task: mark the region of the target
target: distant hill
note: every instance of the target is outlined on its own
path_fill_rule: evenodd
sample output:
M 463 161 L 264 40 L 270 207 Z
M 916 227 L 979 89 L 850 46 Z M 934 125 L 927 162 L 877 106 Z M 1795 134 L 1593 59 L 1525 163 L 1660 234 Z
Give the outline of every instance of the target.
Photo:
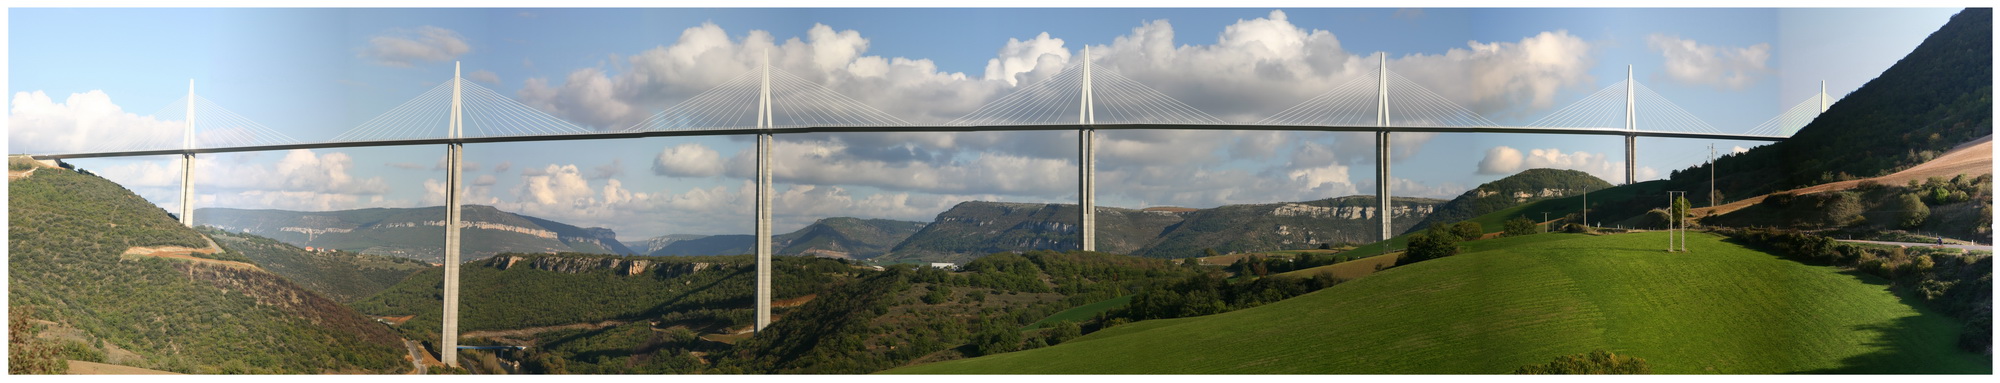
M 1005 251 L 1054 250 L 1074 250 L 1080 248 L 1080 207 L 1074 204 L 1052 204 L 971 201 L 961 203 L 938 215 L 935 221 L 909 237 L 881 259 L 892 262 L 909 261 L 965 262 L 980 256 Z M 1169 227 L 1185 219 L 1181 214 L 1166 212 L 1152 212 L 1099 206 L 1097 218 L 1097 251 L 1129 254 L 1139 250 L 1151 242 Z
M 1306 202 L 1222 206 L 1188 213 L 1184 222 L 1171 226 L 1156 241 L 1133 254 L 1152 257 L 1177 258 L 1202 256 L 1208 248 L 1223 253 L 1313 248 L 1323 244 L 1346 243 L 1367 243 L 1376 241 L 1380 231 L 1377 215 L 1377 196 L 1349 196 Z M 1400 231 L 1431 215 L 1442 200 L 1424 198 L 1392 197 L 1393 212 L 1391 223 L 1393 230 Z
M 375 294 L 419 271 L 432 267 L 429 263 L 410 259 L 333 250 L 310 251 L 288 244 L 259 236 L 205 228 L 200 231 L 231 251 L 242 255 L 258 266 L 281 276 L 303 287 L 343 303 L 349 303 Z
M 864 259 L 881 255 L 926 225 L 920 222 L 842 217 L 822 219 L 797 231 L 773 236 L 773 252 L 783 255 L 806 255 L 837 258 Z M 658 244 L 658 248 L 646 254 L 660 256 L 683 255 L 695 256 L 706 255 L 733 255 L 754 253 L 754 235 L 718 235 L 708 236 L 688 235 L 684 236 L 665 236 L 646 241 L 650 244 Z
M 1438 207 L 1432 215 L 1398 232 L 1406 233 L 1424 230 L 1433 224 L 1449 224 L 1474 218 L 1496 211 L 1531 202 L 1579 195 L 1584 192 L 1604 189 L 1614 186 L 1609 183 L 1582 171 L 1553 169 L 1529 169 L 1517 174 L 1483 184 Z M 1501 231 L 1501 227 L 1484 227 L 1488 232 Z
M 93 361 L 185 373 L 397 373 L 409 370 L 399 338 L 381 325 L 323 296 L 262 269 L 235 262 L 123 254 L 133 247 L 172 246 L 203 249 L 210 245 L 196 231 L 181 226 L 161 209 L 109 180 L 46 166 L 23 179 L 10 181 L 8 255 L 9 309 L 25 309 L 74 335 L 80 354 L 97 354 Z
M 635 241 L 621 241 L 625 246 L 636 254 L 650 254 L 675 242 L 686 240 L 697 239 L 709 236 L 708 235 L 690 234 L 671 234 Z
M 1208 248 L 1219 252 L 1260 251 L 1309 248 L 1328 243 L 1358 243 L 1374 241 L 1377 237 L 1375 196 L 1353 196 L 1305 202 L 1225 206 L 1200 210 L 1158 209 L 1136 210 L 1098 206 L 1097 251 L 1161 258 L 1201 257 Z M 1078 205 L 968 201 L 938 215 L 937 221 L 904 241 L 880 260 L 891 262 L 962 262 L 996 252 L 1039 250 L 1072 250 L 1080 248 Z M 1396 227 L 1404 227 L 1428 215 L 1443 200 L 1394 197 Z
M 1789 139 L 1716 160 L 1716 184 L 1726 201 L 1819 184 L 1886 175 L 1929 160 L 1954 147 L 1992 133 L 1992 9 L 1972 8 L 1960 12 L 1889 69 L 1838 101 Z M 1671 173 L 1672 190 L 1708 190 L 1709 169 L 1706 164 Z M 1702 197 L 1690 193 L 1690 201 Z
M 267 237 L 298 246 L 324 247 L 364 253 L 396 256 L 436 263 L 442 261 L 443 207 L 420 208 L 380 208 L 319 212 L 217 208 L 197 208 L 195 220 L 198 224 Z M 503 252 L 576 252 L 630 254 L 635 253 L 615 239 L 615 233 L 605 228 L 581 228 L 553 221 L 505 212 L 489 206 L 465 204 L 461 209 L 463 220 L 468 226 L 461 231 L 465 237 L 462 259 L 475 260 Z

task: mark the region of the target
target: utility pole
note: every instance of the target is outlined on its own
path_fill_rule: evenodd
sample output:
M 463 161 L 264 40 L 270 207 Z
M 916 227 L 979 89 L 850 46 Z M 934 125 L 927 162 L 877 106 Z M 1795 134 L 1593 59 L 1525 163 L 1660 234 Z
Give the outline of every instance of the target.
M 1583 193 L 1582 197 L 1583 203 L 1583 209 L 1581 213 L 1582 224 L 1588 227 L 1590 226 L 1588 218 L 1588 192 L 1587 187 Z
M 1542 212 L 1544 219 L 1542 222 L 1542 226 L 1544 226 L 1543 233 L 1548 233 L 1550 230 L 1549 225 L 1548 212 Z
M 1715 148 L 1713 143 L 1709 143 L 1709 155 L 1708 166 L 1711 171 L 1709 183 L 1710 188 L 1709 199 L 1710 204 L 1707 206 L 1712 207 L 1717 205 L 1715 178 L 1715 172 L 1716 168 L 1715 163 Z

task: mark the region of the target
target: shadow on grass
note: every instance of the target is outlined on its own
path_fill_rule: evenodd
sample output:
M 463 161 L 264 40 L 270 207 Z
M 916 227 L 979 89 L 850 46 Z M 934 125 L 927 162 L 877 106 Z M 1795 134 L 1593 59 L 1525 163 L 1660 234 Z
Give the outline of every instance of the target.
M 1991 357 L 1960 350 L 1956 345 L 1958 336 L 1963 330 L 1963 322 L 1932 311 L 1911 294 L 1895 294 L 1901 304 L 1909 307 L 1919 314 L 1884 322 L 1856 326 L 1852 330 L 1870 333 L 1871 339 L 1865 344 L 1876 351 L 1849 357 L 1842 360 L 1840 367 L 1796 372 L 1803 374 L 1992 374 Z M 1862 272 L 1848 270 L 1841 273 L 1873 286 L 1889 287 L 1888 281 Z

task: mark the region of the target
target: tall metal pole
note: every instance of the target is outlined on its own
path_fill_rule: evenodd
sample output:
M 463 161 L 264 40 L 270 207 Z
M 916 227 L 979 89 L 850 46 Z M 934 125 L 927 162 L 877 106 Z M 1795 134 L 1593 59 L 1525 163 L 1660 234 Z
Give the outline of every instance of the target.
M 1708 200 L 1710 201 L 1709 207 L 1713 207 L 1717 204 L 1715 178 L 1716 165 L 1715 164 L 1715 152 L 1714 143 L 1709 143 L 1709 152 L 1708 166 L 1711 171 L 1711 176 L 1709 181 L 1710 191 Z
M 1636 111 L 1635 92 L 1636 84 L 1633 79 L 1633 71 L 1632 66 L 1628 64 L 1626 102 L 1625 124 L 1627 132 L 1636 132 Z M 1636 183 L 1636 133 L 1627 133 L 1625 140 L 1626 149 L 1625 176 L 1625 184 L 1631 184 Z
M 758 112 L 758 128 L 764 130 L 758 134 L 756 150 L 757 160 L 755 218 L 756 283 L 755 312 L 755 330 L 762 331 L 770 326 L 772 292 L 771 213 L 771 168 L 770 152 L 773 138 L 768 129 L 773 128 L 770 81 L 770 66 L 767 50 L 764 55 Z
M 1092 88 L 1091 59 L 1089 47 L 1085 46 L 1083 54 L 1083 76 L 1080 103 L 1079 125 L 1085 125 L 1079 132 L 1079 174 L 1080 178 L 1079 187 L 1081 247 L 1082 251 L 1095 251 L 1095 217 L 1094 152 L 1094 104 Z
M 461 213 L 458 197 L 461 180 L 462 143 L 452 142 L 447 144 L 446 167 L 446 220 L 444 229 L 446 238 L 444 261 L 444 298 L 442 329 L 442 349 L 438 351 L 443 362 L 448 366 L 457 367 L 458 325 L 460 258 L 462 240 L 460 231 Z M 455 63 L 452 85 L 453 90 L 449 120 L 449 137 L 455 139 L 462 138 L 461 64 Z
M 180 197 L 181 202 L 179 220 L 183 225 L 191 228 L 195 226 L 193 215 L 194 208 L 193 179 L 195 156 L 192 152 L 183 152 L 181 164 L 182 170 Z M 189 84 L 186 110 L 183 149 L 194 149 L 194 138 L 196 111 L 196 102 L 194 90 L 194 80 L 190 79 Z
M 1393 237 L 1392 220 L 1392 209 L 1390 187 L 1392 182 L 1391 165 L 1391 134 L 1385 129 L 1376 132 L 1377 164 L 1377 179 L 1378 211 L 1381 233 L 1380 239 L 1385 241 Z M 1388 94 L 1386 61 L 1387 53 L 1382 51 L 1378 66 L 1378 111 L 1377 126 L 1387 128 L 1390 123 L 1388 104 Z

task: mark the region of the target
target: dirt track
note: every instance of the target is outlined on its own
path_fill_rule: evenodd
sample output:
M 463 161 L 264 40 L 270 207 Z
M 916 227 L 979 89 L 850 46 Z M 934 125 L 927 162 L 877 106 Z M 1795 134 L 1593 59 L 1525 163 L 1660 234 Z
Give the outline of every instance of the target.
M 1867 181 L 1872 181 L 1886 185 L 1905 185 L 1911 180 L 1923 181 L 1931 177 L 1950 177 L 1962 174 L 1971 175 L 1992 174 L 1992 136 L 1985 137 L 1960 145 L 1932 160 L 1905 170 L 1885 176 L 1837 182 L 1817 185 L 1785 191 L 1795 195 L 1819 193 L 1852 189 Z M 1767 195 L 1745 199 L 1716 207 L 1696 208 L 1691 210 L 1696 216 L 1704 216 L 1726 214 L 1762 202 Z
M 118 365 L 82 361 L 68 360 L 69 375 L 179 375 L 179 373 Z

